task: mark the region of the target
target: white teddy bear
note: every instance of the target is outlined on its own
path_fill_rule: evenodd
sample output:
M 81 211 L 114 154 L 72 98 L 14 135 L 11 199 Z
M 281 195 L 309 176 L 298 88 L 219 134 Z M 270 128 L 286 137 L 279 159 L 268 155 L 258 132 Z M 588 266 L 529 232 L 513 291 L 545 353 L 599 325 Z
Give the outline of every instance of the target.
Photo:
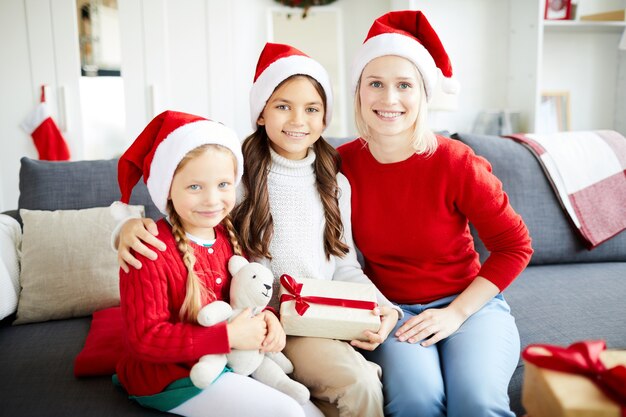
M 309 400 L 309 391 L 305 386 L 287 376 L 293 369 L 293 365 L 283 353 L 265 353 L 255 350 L 234 350 L 227 355 L 212 354 L 201 357 L 198 363 L 192 367 L 190 377 L 194 385 L 200 388 L 206 388 L 219 376 L 227 363 L 237 374 L 250 375 L 255 379 L 292 397 L 302 405 Z M 211 326 L 215 324 L 237 316 L 244 308 L 252 308 L 252 313 L 256 314 L 266 307 L 272 296 L 273 275 L 270 270 L 258 263 L 249 263 L 245 258 L 235 255 L 229 261 L 228 267 L 232 277 L 230 291 L 230 305 L 222 301 L 215 301 L 202 308 L 198 315 L 198 323 L 204 326 Z

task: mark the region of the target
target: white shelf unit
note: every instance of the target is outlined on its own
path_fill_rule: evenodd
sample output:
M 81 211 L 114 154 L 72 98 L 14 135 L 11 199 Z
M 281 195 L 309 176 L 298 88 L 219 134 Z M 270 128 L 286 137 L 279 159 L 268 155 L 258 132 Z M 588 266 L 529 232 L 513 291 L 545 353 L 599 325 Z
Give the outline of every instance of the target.
M 619 62 L 619 42 L 625 26 L 623 22 L 588 22 L 577 21 L 556 23 L 544 21 L 540 79 L 540 91 L 565 91 L 569 93 L 570 101 L 570 130 L 607 129 L 615 129 L 618 66 Z
M 569 130 L 615 129 L 618 117 L 626 117 L 618 108 L 618 95 L 623 94 L 624 83 L 619 81 L 620 52 L 618 46 L 626 26 L 626 22 L 616 21 L 555 21 L 543 20 L 544 0 L 529 1 L 509 0 L 510 29 L 509 34 L 509 62 L 507 96 L 507 106 L 521 111 L 521 130 L 538 133 L 539 106 L 542 92 L 567 92 L 569 96 L 570 117 Z

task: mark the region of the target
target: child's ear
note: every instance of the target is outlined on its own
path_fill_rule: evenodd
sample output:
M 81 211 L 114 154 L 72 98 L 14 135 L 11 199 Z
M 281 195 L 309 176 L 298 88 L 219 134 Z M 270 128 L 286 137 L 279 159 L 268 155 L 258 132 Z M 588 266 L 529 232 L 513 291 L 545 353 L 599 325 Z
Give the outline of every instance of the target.
M 262 114 L 261 114 L 257 120 L 257 125 L 264 126 L 265 124 L 264 118 Z

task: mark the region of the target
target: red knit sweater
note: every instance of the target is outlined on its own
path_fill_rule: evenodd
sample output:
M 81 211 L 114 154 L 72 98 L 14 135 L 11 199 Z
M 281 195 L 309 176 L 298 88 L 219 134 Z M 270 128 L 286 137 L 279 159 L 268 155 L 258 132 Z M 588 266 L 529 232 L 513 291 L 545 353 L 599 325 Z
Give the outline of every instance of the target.
M 118 378 L 129 394 L 140 396 L 158 393 L 175 380 L 188 377 L 192 365 L 204 354 L 226 353 L 230 351 L 225 323 L 207 327 L 179 321 L 179 313 L 186 291 L 187 271 L 173 237 L 170 225 L 162 218 L 157 224 L 160 239 L 168 246 L 165 252 L 158 251 L 158 260 L 152 261 L 138 254 L 134 254 L 142 263 L 142 268 L 138 270 L 131 268 L 128 274 L 120 270 L 120 291 L 122 312 L 125 324 L 126 349 L 116 367 Z M 233 254 L 232 248 L 224 230 L 217 226 L 215 244 L 211 247 L 212 253 L 206 248 L 192 243 L 197 261 L 194 269 L 207 288 L 212 289 L 218 300 L 228 300 L 230 277 L 227 267 L 228 261 Z
M 391 301 L 404 304 L 426 303 L 461 292 L 479 275 L 491 281 L 501 290 L 508 286 L 529 262 L 532 251 L 527 229 L 521 218 L 511 207 L 498 179 L 492 174 L 490 164 L 461 142 L 438 136 L 439 147 L 431 157 L 416 155 L 398 163 L 382 164 L 375 160 L 364 141 L 358 139 L 338 148 L 342 159 L 342 169 L 352 187 L 352 227 L 355 244 L 364 254 L 366 274 Z M 475 227 L 491 254 L 481 267 L 468 224 L 468 219 Z

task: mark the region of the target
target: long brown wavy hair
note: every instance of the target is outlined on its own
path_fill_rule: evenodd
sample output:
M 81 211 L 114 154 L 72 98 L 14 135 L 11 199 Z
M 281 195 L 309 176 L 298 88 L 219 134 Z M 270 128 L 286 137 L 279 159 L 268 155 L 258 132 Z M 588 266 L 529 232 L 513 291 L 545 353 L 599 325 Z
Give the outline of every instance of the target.
M 199 310 L 205 305 L 205 300 L 214 301 L 216 297 L 212 289 L 207 288 L 194 269 L 196 260 L 193 248 L 189 243 L 189 239 L 186 235 L 181 219 L 175 209 L 171 199 L 167 203 L 166 207 L 172 227 L 172 233 L 176 242 L 177 247 L 183 258 L 183 262 L 187 269 L 186 293 L 183 303 L 179 312 L 179 317 L 181 321 L 196 323 Z M 235 158 L 231 151 L 221 145 L 207 144 L 196 148 L 185 155 L 175 170 L 174 175 L 187 163 L 192 159 L 202 154 L 209 149 L 219 152 L 226 152 L 232 156 L 236 166 Z M 233 252 L 238 255 L 242 254 L 240 243 L 231 219 L 228 214 L 221 223 L 225 228 L 228 234 L 230 242 L 233 248 Z
M 267 180 L 271 165 L 270 140 L 264 126 L 258 125 L 256 131 L 246 138 L 242 146 L 245 168 L 242 180 L 245 196 L 244 201 L 233 211 L 233 222 L 241 237 L 240 242 L 245 253 L 252 258 L 262 258 L 273 259 L 269 249 L 274 230 L 270 207 Z M 348 251 L 348 246 L 341 240 L 344 230 L 338 205 L 339 191 L 336 177 L 340 168 L 340 160 L 338 152 L 321 137 L 312 145 L 315 153 L 314 171 L 316 178 L 316 187 L 323 205 L 325 215 L 324 248 L 327 260 L 332 255 L 343 257 Z M 325 113 L 326 109 L 326 96 L 323 88 L 314 78 L 304 75 L 294 75 L 280 82 L 275 91 L 293 77 L 305 77 L 311 82 L 322 99 Z

